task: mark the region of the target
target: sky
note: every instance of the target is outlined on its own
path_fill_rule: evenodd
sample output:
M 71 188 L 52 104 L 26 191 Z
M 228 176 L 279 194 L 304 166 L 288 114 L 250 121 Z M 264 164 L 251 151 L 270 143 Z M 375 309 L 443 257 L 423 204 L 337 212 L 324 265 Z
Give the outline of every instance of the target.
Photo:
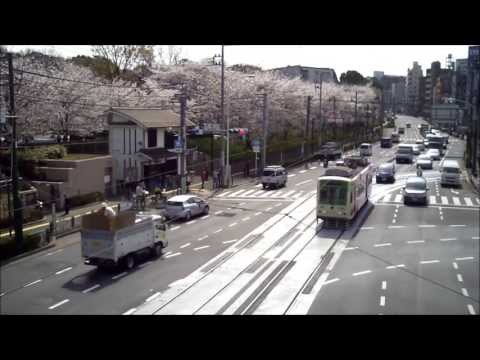
M 418 61 L 424 73 L 433 61 L 440 61 L 444 68 L 448 54 L 452 54 L 453 59 L 467 58 L 468 52 L 468 45 L 334 45 L 236 45 L 234 46 L 225 46 L 224 54 L 226 64 L 231 65 L 240 63 L 255 65 L 267 69 L 292 65 L 333 68 L 339 78 L 341 73 L 350 70 L 356 70 L 364 76 L 373 76 L 373 71 L 382 71 L 387 75 L 395 75 L 406 76 L 407 69 L 412 67 L 413 61 Z M 70 57 L 78 55 L 91 55 L 90 45 L 7 45 L 8 50 L 17 51 L 28 48 L 39 50 L 52 49 L 57 53 L 65 57 Z M 182 49 L 182 57 L 197 61 L 221 53 L 221 45 L 179 45 Z

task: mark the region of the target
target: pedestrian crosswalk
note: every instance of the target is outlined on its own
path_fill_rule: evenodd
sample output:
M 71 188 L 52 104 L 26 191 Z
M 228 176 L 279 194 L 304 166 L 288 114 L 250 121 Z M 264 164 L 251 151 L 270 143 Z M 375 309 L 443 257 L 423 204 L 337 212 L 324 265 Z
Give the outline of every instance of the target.
M 470 197 L 448 196 L 441 196 L 429 195 L 429 205 L 449 206 L 472 207 L 480 207 L 480 199 L 476 197 Z M 403 196 L 400 194 L 387 194 L 380 198 L 376 203 L 403 203 Z
M 294 200 L 306 195 L 311 194 L 317 191 L 292 190 L 287 189 L 273 190 L 261 190 L 255 189 L 253 190 L 243 189 L 236 191 L 227 191 L 216 195 L 216 198 L 246 198 L 269 199 L 273 198 L 280 199 L 292 199 Z

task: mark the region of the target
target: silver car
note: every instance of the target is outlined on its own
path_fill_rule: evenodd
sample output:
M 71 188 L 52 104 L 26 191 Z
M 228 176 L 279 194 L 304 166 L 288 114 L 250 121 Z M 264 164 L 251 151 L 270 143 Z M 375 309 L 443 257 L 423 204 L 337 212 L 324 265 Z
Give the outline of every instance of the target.
M 422 169 L 433 169 L 433 162 L 431 157 L 427 154 L 422 154 L 424 155 L 420 155 L 417 159 L 417 167 L 419 167 Z
M 429 149 L 426 154 L 430 156 L 432 159 L 433 160 L 439 160 L 441 159 L 441 155 L 439 150 L 437 149 Z
M 261 180 L 263 189 L 270 188 L 277 188 L 282 186 L 286 186 L 287 180 L 287 172 L 285 168 L 281 166 L 267 166 L 263 171 Z
M 405 187 L 403 188 L 403 192 L 404 204 L 407 205 L 411 203 L 420 203 L 428 206 L 428 189 L 426 180 L 422 177 L 416 176 L 407 178 Z
M 193 215 L 194 216 L 202 214 L 208 214 L 209 210 L 209 206 L 206 201 L 194 195 L 190 195 L 179 195 L 168 199 L 165 209 L 165 215 L 167 219 L 183 219 L 189 221 Z

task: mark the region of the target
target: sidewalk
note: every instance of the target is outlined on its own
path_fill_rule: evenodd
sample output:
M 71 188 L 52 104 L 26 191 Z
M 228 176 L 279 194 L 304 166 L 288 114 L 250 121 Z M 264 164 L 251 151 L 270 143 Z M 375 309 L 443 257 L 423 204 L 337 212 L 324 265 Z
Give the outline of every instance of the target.
M 467 169 L 466 171 L 467 173 L 469 182 L 471 183 L 478 195 L 479 192 L 480 194 L 480 180 L 478 176 L 475 177 L 472 173 L 470 169 Z

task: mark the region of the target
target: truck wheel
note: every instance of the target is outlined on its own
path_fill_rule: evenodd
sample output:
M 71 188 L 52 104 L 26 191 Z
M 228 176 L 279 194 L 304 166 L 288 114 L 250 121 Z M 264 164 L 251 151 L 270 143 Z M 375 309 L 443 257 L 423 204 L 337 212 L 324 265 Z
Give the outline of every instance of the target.
M 264 191 L 266 188 L 266 184 L 262 184 Z
M 133 255 L 132 254 L 128 254 L 125 259 L 125 267 L 129 270 L 133 269 L 135 265 L 135 259 Z
M 163 254 L 163 248 L 161 244 L 159 243 L 154 246 L 154 256 L 157 257 L 161 257 Z

